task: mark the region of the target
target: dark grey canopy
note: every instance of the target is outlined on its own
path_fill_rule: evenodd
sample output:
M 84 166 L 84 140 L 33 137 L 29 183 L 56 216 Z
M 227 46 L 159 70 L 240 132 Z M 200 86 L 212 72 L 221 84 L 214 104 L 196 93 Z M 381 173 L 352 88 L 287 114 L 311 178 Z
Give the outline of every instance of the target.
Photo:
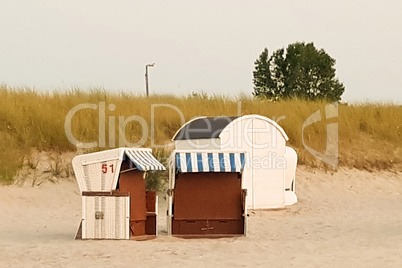
M 183 127 L 181 129 L 175 136 L 172 140 L 177 140 L 200 139 L 205 139 L 218 138 L 223 129 L 234 120 L 239 117 L 232 117 L 221 116 L 217 117 L 209 117 L 199 118 L 189 122 Z

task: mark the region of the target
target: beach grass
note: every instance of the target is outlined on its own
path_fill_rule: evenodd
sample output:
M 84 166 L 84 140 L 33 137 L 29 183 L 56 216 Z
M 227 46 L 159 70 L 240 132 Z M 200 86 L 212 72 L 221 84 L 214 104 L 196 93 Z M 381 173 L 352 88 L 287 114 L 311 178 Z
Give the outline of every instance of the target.
M 70 112 L 71 133 L 74 138 L 82 143 L 97 142 L 97 147 L 90 150 L 101 150 L 126 145 L 153 147 L 159 158 L 167 157 L 171 149 L 171 138 L 184 122 L 198 116 L 234 116 L 250 114 L 259 114 L 275 120 L 286 132 L 289 137 L 288 145 L 294 148 L 297 152 L 300 164 L 316 167 L 330 168 L 306 151 L 306 145 L 325 154 L 327 124 L 338 123 L 339 161 L 340 166 L 371 170 L 401 169 L 402 159 L 402 106 L 389 103 L 377 103 L 339 104 L 338 116 L 327 119 L 324 112 L 327 103 L 296 100 L 273 102 L 242 96 L 235 98 L 223 96 L 208 96 L 204 94 L 195 94 L 184 97 L 169 95 L 144 96 L 120 92 L 116 93 L 103 89 L 92 89 L 88 90 L 74 89 L 64 92 L 55 91 L 44 93 L 31 89 L 0 86 L 0 182 L 11 183 L 24 158 L 28 156 L 32 150 L 64 152 L 78 150 L 67 137 L 65 129 L 66 119 Z M 302 140 L 303 122 L 316 111 L 321 111 L 321 121 L 305 127 Z M 74 113 L 70 111 L 78 105 L 84 108 Z M 99 123 L 103 117 L 105 124 L 99 128 Z

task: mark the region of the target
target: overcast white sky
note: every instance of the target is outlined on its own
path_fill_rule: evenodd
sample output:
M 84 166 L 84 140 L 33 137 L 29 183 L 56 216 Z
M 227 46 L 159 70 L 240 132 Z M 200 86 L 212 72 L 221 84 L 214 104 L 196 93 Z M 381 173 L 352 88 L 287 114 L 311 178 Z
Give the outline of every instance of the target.
M 145 64 L 156 62 L 155 66 L 149 70 L 151 93 L 188 94 L 193 91 L 231 95 L 245 94 L 250 96 L 253 89 L 252 76 L 255 60 L 266 46 L 270 52 L 297 41 L 313 42 L 317 48 L 322 48 L 336 60 L 337 77 L 346 85 L 343 101 L 392 101 L 402 103 L 402 1 L 342 0 L 239 1 L 235 0 L 216 1 L 154 0 L 141 1 L 123 0 L 0 0 L 0 83 L 12 86 L 29 86 L 39 90 L 68 89 L 74 86 L 85 88 L 98 86 L 113 90 L 131 91 L 141 93 L 145 92 Z

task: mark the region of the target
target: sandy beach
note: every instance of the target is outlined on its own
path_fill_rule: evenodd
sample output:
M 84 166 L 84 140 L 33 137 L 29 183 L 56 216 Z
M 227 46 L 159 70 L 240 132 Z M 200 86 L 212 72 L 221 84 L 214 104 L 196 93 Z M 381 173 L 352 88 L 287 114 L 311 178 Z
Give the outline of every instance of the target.
M 221 267 L 226 266 L 251 267 L 363 267 L 399 267 L 402 262 L 402 173 L 386 172 L 372 172 L 344 169 L 334 173 L 298 167 L 296 179 L 296 189 L 299 202 L 295 205 L 281 210 L 250 211 L 248 237 L 213 239 L 182 239 L 166 236 L 165 218 L 166 204 L 162 192 L 159 198 L 160 215 L 159 222 L 160 234 L 156 239 L 145 241 L 75 241 L 74 237 L 81 218 L 81 198 L 76 180 L 66 180 L 56 183 L 45 183 L 38 187 L 0 186 L 0 209 L 1 213 L 0 230 L 0 267 L 127 267 L 140 266 L 153 267 L 174 266 L 178 267 L 199 266 Z

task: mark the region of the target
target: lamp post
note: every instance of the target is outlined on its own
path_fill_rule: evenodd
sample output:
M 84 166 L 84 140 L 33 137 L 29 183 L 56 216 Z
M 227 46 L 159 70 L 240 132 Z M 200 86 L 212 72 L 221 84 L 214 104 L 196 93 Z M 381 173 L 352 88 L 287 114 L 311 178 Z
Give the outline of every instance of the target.
M 153 64 L 147 64 L 146 67 L 145 77 L 146 83 L 146 93 L 147 97 L 149 97 L 149 93 L 148 78 L 148 67 L 154 67 L 155 63 L 151 63 Z

